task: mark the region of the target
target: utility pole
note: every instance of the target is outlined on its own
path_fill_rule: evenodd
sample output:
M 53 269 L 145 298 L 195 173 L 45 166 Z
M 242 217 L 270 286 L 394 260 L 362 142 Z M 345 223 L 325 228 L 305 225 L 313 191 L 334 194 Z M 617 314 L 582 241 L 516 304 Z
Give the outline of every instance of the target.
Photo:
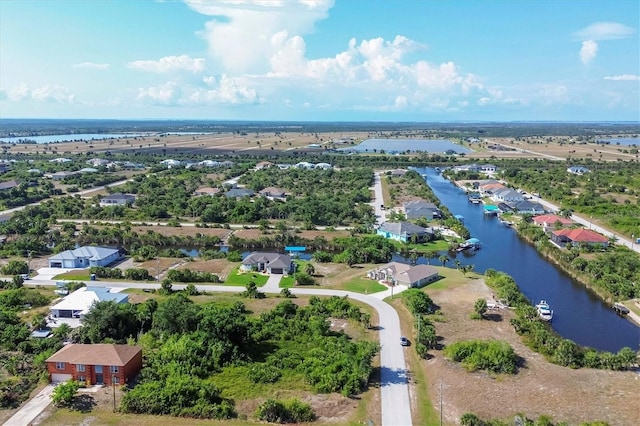
M 116 410 L 116 401 L 115 386 L 115 382 L 114 377 L 116 377 L 112 375 L 111 382 L 112 387 L 113 391 L 113 411 L 115 414 Z
M 444 425 L 443 424 L 443 381 L 441 377 L 440 384 L 440 399 L 439 404 L 440 402 L 440 426 Z

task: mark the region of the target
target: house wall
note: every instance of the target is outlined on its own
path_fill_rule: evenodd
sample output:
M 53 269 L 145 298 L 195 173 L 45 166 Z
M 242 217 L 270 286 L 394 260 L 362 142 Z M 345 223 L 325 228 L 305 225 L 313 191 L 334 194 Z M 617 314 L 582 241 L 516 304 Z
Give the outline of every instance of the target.
M 142 352 L 140 351 L 137 355 L 130 360 L 128 364 L 119 368 L 117 373 L 111 373 L 111 365 L 102 365 L 102 383 L 105 385 L 113 385 L 113 378 L 117 377 L 117 384 L 119 385 L 127 383 L 131 379 L 142 369 Z M 58 369 L 55 362 L 47 362 L 47 368 L 49 375 L 49 381 L 51 381 L 53 374 L 70 374 L 74 380 L 80 380 L 82 377 L 87 382 L 91 384 L 98 384 L 97 376 L 101 373 L 96 373 L 96 365 L 85 365 L 85 372 L 78 371 L 77 364 L 65 363 L 65 369 Z

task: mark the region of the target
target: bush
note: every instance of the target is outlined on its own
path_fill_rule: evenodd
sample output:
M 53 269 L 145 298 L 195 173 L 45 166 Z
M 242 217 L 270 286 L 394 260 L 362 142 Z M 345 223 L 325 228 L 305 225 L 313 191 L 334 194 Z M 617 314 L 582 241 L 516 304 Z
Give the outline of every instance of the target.
M 256 412 L 256 416 L 260 420 L 275 423 L 294 423 L 309 422 L 315 420 L 315 415 L 310 405 L 295 399 L 287 401 L 281 401 L 269 399 L 259 406 Z
M 27 262 L 16 260 L 11 260 L 5 265 L 1 269 L 2 275 L 16 275 L 25 274 L 29 273 L 28 266 Z
M 124 278 L 121 270 L 117 268 L 101 267 L 92 267 L 89 269 L 90 274 L 95 274 L 97 278 L 118 279 Z
M 305 273 L 297 273 L 295 276 L 297 285 L 315 285 L 316 283 L 315 279 L 309 275 Z
M 72 380 L 65 383 L 58 384 L 54 389 L 51 397 L 54 404 L 59 407 L 68 407 L 73 403 L 75 396 L 77 392 L 80 387 L 80 383 Z
M 444 351 L 445 356 L 457 362 L 461 362 L 469 371 L 484 370 L 496 373 L 516 374 L 517 370 L 518 357 L 511 346 L 505 342 L 495 340 L 489 341 L 473 340 L 454 343 L 446 347 Z
M 125 277 L 130 280 L 139 281 L 143 281 L 148 280 L 152 278 L 147 269 L 141 268 L 130 268 L 125 271 Z
M 277 382 L 281 378 L 281 374 L 280 370 L 276 367 L 271 365 L 265 364 L 255 364 L 249 368 L 248 374 L 248 378 L 254 383 L 273 383 Z
M 433 302 L 429 296 L 422 291 L 418 289 L 413 288 L 408 290 L 403 293 L 404 301 L 411 313 L 415 315 L 426 314 L 430 314 L 432 311 L 434 306 Z

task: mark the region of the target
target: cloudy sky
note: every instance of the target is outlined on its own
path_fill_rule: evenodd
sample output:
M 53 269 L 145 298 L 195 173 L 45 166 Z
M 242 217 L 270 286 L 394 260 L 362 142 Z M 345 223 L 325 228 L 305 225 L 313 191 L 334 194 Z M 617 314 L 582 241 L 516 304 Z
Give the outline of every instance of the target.
M 390 0 L 55 0 L 0 0 L 0 118 L 153 118 L 243 120 L 382 121 L 470 121 L 475 120 L 640 121 L 640 7 L 637 0 L 537 0 L 454 1 Z

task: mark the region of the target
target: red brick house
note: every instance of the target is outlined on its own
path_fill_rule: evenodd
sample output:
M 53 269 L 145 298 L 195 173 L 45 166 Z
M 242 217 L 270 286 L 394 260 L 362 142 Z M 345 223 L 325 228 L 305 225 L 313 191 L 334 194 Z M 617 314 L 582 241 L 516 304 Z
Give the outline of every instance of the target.
M 608 238 L 594 231 L 587 229 L 578 228 L 576 229 L 562 229 L 552 232 L 551 238 L 554 242 L 562 247 L 569 243 L 573 245 L 587 245 L 607 247 L 609 242 Z
M 137 375 L 142 367 L 142 348 L 138 346 L 111 344 L 69 344 L 54 354 L 46 360 L 50 382 L 57 383 L 73 380 L 94 384 L 117 385 L 124 384 Z

